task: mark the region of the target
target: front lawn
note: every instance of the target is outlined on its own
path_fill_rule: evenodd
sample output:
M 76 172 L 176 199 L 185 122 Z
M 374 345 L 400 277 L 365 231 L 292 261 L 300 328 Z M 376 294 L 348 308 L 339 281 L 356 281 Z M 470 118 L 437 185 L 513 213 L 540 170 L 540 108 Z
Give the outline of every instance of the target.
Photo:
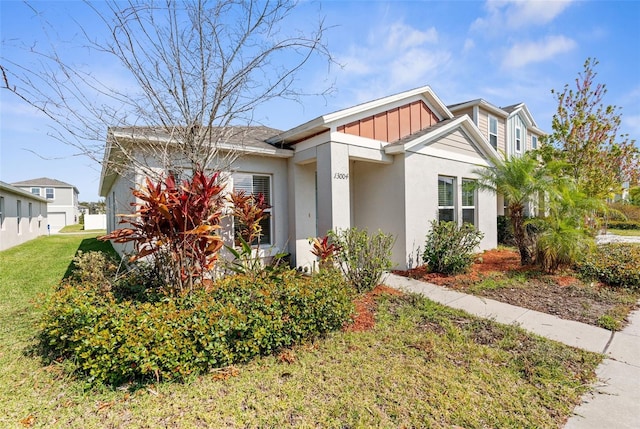
M 97 242 L 81 236 L 53 236 L 42 238 L 0 253 L 1 330 L 0 335 L 0 400 L 3 406 L 0 422 L 1 427 L 54 427 L 77 428 L 126 427 L 461 427 L 469 428 L 498 427 L 556 428 L 562 425 L 594 378 L 594 370 L 602 356 L 561 345 L 526 333 L 520 329 L 479 319 L 413 295 L 376 295 L 375 324 L 372 329 L 335 332 L 321 339 L 237 366 L 222 368 L 180 383 L 167 383 L 86 389 L 85 383 L 68 375 L 65 362 L 44 366 L 33 352 L 38 293 L 49 293 L 66 273 L 76 249 L 92 247 Z
M 637 230 L 628 229 L 630 230 L 614 229 L 608 229 L 607 232 L 608 235 L 631 236 L 629 237 L 640 237 L 640 230 L 636 229 Z

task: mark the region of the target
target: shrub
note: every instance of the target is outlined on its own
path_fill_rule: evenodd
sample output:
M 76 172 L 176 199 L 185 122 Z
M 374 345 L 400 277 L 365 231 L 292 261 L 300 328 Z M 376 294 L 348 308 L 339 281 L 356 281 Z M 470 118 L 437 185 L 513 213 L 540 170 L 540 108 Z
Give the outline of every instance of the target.
M 80 284 L 84 283 L 93 285 L 93 286 L 103 290 L 110 290 L 115 282 L 118 269 L 118 261 L 103 252 L 93 251 L 85 252 L 79 250 L 72 262 L 72 269 L 68 279 L 73 282 Z
M 117 385 L 129 380 L 180 380 L 209 369 L 246 361 L 258 355 L 271 353 L 281 348 L 341 327 L 353 313 L 351 289 L 337 272 L 328 272 L 312 277 L 301 276 L 289 269 L 277 279 L 229 276 L 214 284 L 211 291 L 201 289 L 177 296 L 166 296 L 155 302 L 117 301 L 111 291 L 101 292 L 88 285 L 66 285 L 52 295 L 46 303 L 39 337 L 43 352 L 50 359 L 68 358 L 76 364 L 76 370 L 92 384 L 104 383 Z
M 571 218 L 547 218 L 545 219 L 533 219 L 531 224 L 536 226 L 537 231 L 535 246 L 535 263 L 548 272 L 555 272 L 561 265 L 570 266 L 592 249 L 594 245 L 594 240 L 589 234 L 589 230 L 582 228 L 577 228 Z
M 430 271 L 445 274 L 456 274 L 466 271 L 471 265 L 474 259 L 473 255 L 484 234 L 476 229 L 473 225 L 465 224 L 459 227 L 453 222 L 440 222 L 436 220 L 431 222 L 431 229 L 427 236 L 423 256 L 423 260 L 428 266 Z
M 609 204 L 609 208 L 611 209 L 612 218 L 615 220 L 627 220 L 631 221 L 640 222 L 640 207 L 637 205 L 619 202 Z
M 592 252 L 577 264 L 577 270 L 585 277 L 601 281 L 612 286 L 624 287 L 640 289 L 640 245 L 636 244 L 620 243 L 612 243 L 598 246 L 596 251 Z
M 99 239 L 120 243 L 133 242 L 135 252 L 129 261 L 135 261 L 148 256 L 153 262 L 156 270 L 166 284 L 166 291 L 177 295 L 184 291 L 191 291 L 205 279 L 213 268 L 219 251 L 223 245 L 222 238 L 217 234 L 225 203 L 223 196 L 224 185 L 216 172 L 210 178 L 201 170 L 196 170 L 190 180 L 183 181 L 181 185 L 176 184 L 174 177 L 170 174 L 163 182 L 153 183 L 148 177 L 142 189 L 132 191 L 133 196 L 140 202 L 133 205 L 138 208 L 133 215 L 122 215 L 123 219 L 120 223 L 128 223 L 130 227 L 115 230 Z
M 607 223 L 607 227 L 611 229 L 628 230 L 640 230 L 640 222 L 638 221 L 618 221 L 612 220 Z
M 369 235 L 368 231 L 355 228 L 350 228 L 342 231 L 330 231 L 329 235 L 337 247 L 335 258 L 348 281 L 359 293 L 370 291 L 379 284 L 385 271 L 392 269 L 391 252 L 394 242 L 393 236 L 379 231 L 374 235 Z

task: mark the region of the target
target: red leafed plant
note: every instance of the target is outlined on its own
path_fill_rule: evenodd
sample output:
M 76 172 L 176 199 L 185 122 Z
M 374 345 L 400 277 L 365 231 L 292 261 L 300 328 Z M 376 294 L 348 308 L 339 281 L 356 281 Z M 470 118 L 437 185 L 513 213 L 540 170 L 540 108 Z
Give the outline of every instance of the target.
M 260 223 L 263 219 L 267 218 L 269 214 L 265 210 L 271 207 L 266 202 L 263 194 L 254 195 L 245 193 L 245 191 L 241 190 L 232 192 L 229 197 L 233 205 L 233 212 L 235 223 L 235 233 L 239 235 L 245 242 L 250 244 L 255 241 L 259 244 L 262 231 Z
M 321 269 L 329 268 L 333 266 L 334 257 L 339 250 L 339 246 L 335 243 L 329 241 L 329 236 L 323 236 L 325 237 L 310 238 L 309 241 L 312 246 L 311 253 L 316 256 L 319 260 L 319 264 Z
M 224 200 L 223 196 L 224 184 L 220 182 L 218 172 L 209 177 L 201 170 L 197 170 L 191 180 L 186 180 L 178 187 L 172 174 L 164 180 L 154 184 L 148 177 L 142 189 L 131 191 L 140 202 L 132 203 L 136 210 L 132 215 L 119 215 L 123 218 L 120 223 L 128 223 L 130 227 L 115 230 L 111 233 L 99 238 L 120 243 L 133 242 L 135 252 L 129 261 L 134 261 L 147 256 L 151 257 L 158 274 L 165 280 L 167 292 L 175 294 L 192 290 L 215 265 L 218 252 L 223 246 L 222 238 L 216 233 L 223 212 Z

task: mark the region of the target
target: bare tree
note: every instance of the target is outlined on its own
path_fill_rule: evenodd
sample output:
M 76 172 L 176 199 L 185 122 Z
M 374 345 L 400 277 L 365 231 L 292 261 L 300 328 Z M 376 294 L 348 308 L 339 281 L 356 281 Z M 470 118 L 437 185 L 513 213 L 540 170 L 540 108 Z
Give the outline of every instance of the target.
M 107 151 L 117 151 L 116 163 L 107 167 L 115 170 L 135 164 L 149 173 L 146 156 L 152 157 L 166 169 L 187 166 L 203 168 L 222 168 L 235 156 L 233 151 L 221 150 L 219 144 L 248 129 L 231 125 L 252 125 L 254 108 L 278 96 L 298 100 L 305 93 L 296 86 L 296 74 L 316 56 L 329 66 L 332 60 L 323 39 L 326 29 L 321 19 L 311 31 L 292 30 L 288 24 L 296 3 L 282 0 L 269 1 L 249 0 L 135 1 L 122 2 L 109 0 L 105 7 L 86 2 L 85 6 L 98 16 L 108 35 L 106 40 L 94 39 L 92 29 L 80 27 L 88 50 L 104 54 L 123 66 L 131 80 L 122 87 L 111 84 L 97 74 L 66 61 L 65 56 L 52 43 L 49 50 L 26 47 L 43 66 L 35 70 L 2 55 L 0 62 L 3 89 L 10 91 L 48 116 L 58 127 L 56 137 L 101 163 L 107 139 Z

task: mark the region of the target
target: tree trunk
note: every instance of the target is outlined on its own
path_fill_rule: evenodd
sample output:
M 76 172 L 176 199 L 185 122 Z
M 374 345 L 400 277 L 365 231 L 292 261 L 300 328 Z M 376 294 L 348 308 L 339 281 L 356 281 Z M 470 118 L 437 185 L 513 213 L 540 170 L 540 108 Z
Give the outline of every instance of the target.
M 524 223 L 524 207 L 520 204 L 509 206 L 510 215 L 513 228 L 514 238 L 515 242 L 520 254 L 522 266 L 529 265 L 533 262 L 531 253 L 528 244 L 526 229 Z

